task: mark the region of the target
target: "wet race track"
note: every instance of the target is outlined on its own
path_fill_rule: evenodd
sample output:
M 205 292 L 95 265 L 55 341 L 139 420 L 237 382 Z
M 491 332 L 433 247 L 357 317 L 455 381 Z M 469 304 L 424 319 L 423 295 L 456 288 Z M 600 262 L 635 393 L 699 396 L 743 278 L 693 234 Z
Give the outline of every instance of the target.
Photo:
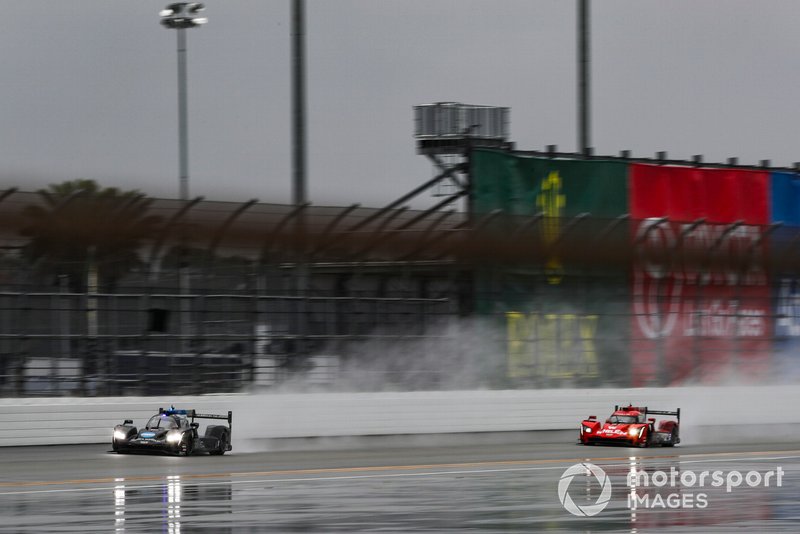
M 796 532 L 800 513 L 800 446 L 775 443 L 730 446 L 684 445 L 675 448 L 647 449 L 584 447 L 571 443 L 389 448 L 385 446 L 335 451 L 233 453 L 222 457 L 176 457 L 113 454 L 100 445 L 0 449 L 0 532 L 355 532 L 425 532 L 438 531 L 515 532 L 553 531 L 614 532 L 703 532 L 742 529 L 761 532 Z M 606 476 L 594 476 L 591 466 L 569 467 L 586 462 L 599 467 Z M 581 516 L 570 514 L 560 501 L 559 484 L 566 502 Z M 743 475 L 738 484 L 734 470 Z M 639 477 L 628 481 L 631 471 Z

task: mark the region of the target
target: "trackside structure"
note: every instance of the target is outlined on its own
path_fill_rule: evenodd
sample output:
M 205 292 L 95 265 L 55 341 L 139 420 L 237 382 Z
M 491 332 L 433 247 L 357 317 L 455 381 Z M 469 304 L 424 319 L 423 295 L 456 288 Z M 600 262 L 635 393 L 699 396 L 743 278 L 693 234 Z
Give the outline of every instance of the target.
M 644 386 L 797 378 L 800 329 L 800 183 L 796 169 L 759 165 L 672 160 L 664 152 L 648 158 L 558 152 L 554 145 L 542 151 L 518 151 L 509 140 L 508 108 L 441 103 L 415 107 L 416 149 L 431 160 L 435 177 L 383 208 L 219 202 L 203 199 L 152 199 L 105 204 L 90 195 L 55 196 L 9 189 L 0 194 L 0 395 L 98 395 L 224 392 L 282 387 L 346 390 Z M 408 201 L 428 191 L 440 198 L 429 210 L 410 210 Z M 299 240 L 294 222 L 302 215 L 305 232 Z M 294 280 L 300 274 L 308 279 L 299 293 Z

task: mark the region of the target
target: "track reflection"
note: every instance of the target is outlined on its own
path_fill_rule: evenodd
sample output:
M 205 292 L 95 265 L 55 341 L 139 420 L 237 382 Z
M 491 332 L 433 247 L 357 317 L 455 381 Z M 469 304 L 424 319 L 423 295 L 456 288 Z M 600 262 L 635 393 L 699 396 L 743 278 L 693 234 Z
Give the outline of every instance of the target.
M 661 531 L 724 531 L 747 528 L 761 532 L 794 532 L 800 512 L 800 452 L 779 456 L 718 455 L 626 456 L 627 448 L 617 458 L 587 458 L 578 460 L 601 467 L 613 489 L 606 506 L 596 515 L 582 518 L 569 513 L 559 501 L 558 487 L 564 473 L 576 460 L 542 459 L 342 468 L 291 469 L 232 473 L 166 473 L 154 480 L 134 475 L 105 479 L 30 484 L 0 488 L 0 532 L 163 532 L 173 534 L 196 532 L 274 532 L 437 531 L 526 532 L 548 530 L 614 531 L 636 533 L 657 529 Z M 571 478 L 568 491 L 576 505 L 595 504 L 602 495 L 602 482 L 589 472 Z M 782 467 L 781 485 L 774 476 L 764 485 L 764 474 Z M 741 482 L 724 478 L 734 469 L 744 474 Z M 714 471 L 722 472 L 722 484 L 712 485 Z
M 138 532 L 151 529 L 170 534 L 181 534 L 183 524 L 189 523 L 191 533 L 200 529 L 223 533 L 232 532 L 227 516 L 232 513 L 231 501 L 233 492 L 231 484 L 223 482 L 201 485 L 183 483 L 181 475 L 167 475 L 164 484 L 147 485 L 127 484 L 125 478 L 116 478 L 113 490 L 114 516 L 114 532 L 123 533 L 127 531 Z M 72 495 L 76 505 L 85 510 L 88 504 L 84 499 L 97 500 L 97 495 Z M 103 522 L 99 517 L 97 522 Z
M 630 456 L 627 462 L 599 462 L 614 489 L 607 506 L 596 517 L 576 518 L 573 527 L 590 531 L 610 529 L 635 533 L 645 531 L 726 531 L 748 527 L 760 532 L 792 532 L 792 520 L 800 516 L 800 506 L 796 498 L 800 484 L 798 469 L 798 456 L 787 457 L 739 458 L 653 458 Z M 569 489 L 578 506 L 598 503 L 601 497 L 602 485 L 587 468 L 584 477 L 576 477 Z
M 114 486 L 114 504 L 115 526 L 115 532 L 124 532 L 125 528 L 125 515 L 126 495 L 124 479 L 118 478 L 114 480 L 119 483 Z

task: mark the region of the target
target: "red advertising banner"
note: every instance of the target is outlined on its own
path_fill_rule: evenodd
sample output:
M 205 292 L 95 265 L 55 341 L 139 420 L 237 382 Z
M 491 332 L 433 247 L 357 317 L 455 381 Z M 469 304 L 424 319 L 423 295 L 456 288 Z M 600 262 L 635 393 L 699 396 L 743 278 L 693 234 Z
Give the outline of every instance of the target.
M 768 223 L 768 172 L 634 164 L 630 169 L 631 216 L 636 222 L 633 237 L 637 255 L 633 273 L 632 376 L 634 386 L 684 383 L 688 381 L 713 382 L 754 378 L 766 372 L 770 350 L 770 291 L 764 264 L 763 226 Z

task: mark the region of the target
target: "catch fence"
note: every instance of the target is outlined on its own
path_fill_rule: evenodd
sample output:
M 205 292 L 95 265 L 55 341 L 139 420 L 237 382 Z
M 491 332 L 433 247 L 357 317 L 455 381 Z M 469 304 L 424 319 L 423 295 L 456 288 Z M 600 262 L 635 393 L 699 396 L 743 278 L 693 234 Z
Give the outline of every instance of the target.
M 151 234 L 138 238 L 134 257 L 102 256 L 106 242 L 86 248 L 74 258 L 31 257 L 25 207 L 42 201 L 36 194 L 14 192 L 0 200 L 3 251 L 0 255 L 0 395 L 61 395 L 188 394 L 279 388 L 366 390 L 658 385 L 793 375 L 800 320 L 800 246 L 799 228 L 599 217 L 510 216 L 498 211 L 472 216 L 455 212 L 369 209 L 358 207 L 301 207 L 248 203 L 154 201 L 147 212 L 158 217 Z

